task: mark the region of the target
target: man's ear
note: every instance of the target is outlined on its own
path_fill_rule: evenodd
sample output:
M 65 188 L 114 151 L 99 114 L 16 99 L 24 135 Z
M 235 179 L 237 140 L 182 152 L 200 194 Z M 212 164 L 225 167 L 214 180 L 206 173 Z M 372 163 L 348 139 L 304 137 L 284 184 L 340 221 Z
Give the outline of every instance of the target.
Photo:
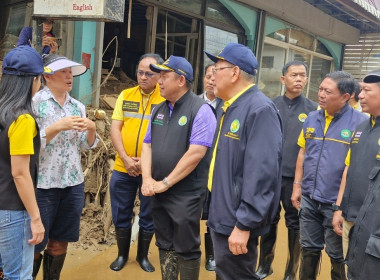
M 351 97 L 352 96 L 348 93 L 347 93 L 343 94 L 342 98 L 343 97 L 345 102 L 347 102 Z
M 179 78 L 179 86 L 181 86 L 181 87 L 185 85 L 186 85 L 186 78 L 185 77 L 181 75 Z

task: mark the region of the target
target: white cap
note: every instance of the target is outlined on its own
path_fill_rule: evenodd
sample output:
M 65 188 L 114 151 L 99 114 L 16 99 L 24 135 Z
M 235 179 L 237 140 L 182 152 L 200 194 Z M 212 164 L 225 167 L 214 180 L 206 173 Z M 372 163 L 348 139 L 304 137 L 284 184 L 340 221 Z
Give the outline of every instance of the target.
M 55 54 L 51 54 L 44 57 L 44 62 L 45 66 L 46 66 L 54 72 L 67 68 L 71 68 L 73 76 L 78 76 L 84 74 L 87 70 L 86 66 L 83 65 L 79 63 L 73 61 L 63 56 L 59 56 Z

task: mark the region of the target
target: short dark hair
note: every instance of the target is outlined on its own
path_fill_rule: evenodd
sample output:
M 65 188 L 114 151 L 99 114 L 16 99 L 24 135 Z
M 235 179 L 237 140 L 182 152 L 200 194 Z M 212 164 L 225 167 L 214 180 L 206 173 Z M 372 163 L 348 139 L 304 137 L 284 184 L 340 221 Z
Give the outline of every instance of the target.
M 289 67 L 292 66 L 296 65 L 297 66 L 301 65 L 305 67 L 306 71 L 306 74 L 308 74 L 308 69 L 309 69 L 306 63 L 302 61 L 296 60 L 292 60 L 294 61 L 291 61 L 285 64 L 282 70 L 282 75 L 284 76 L 287 72 Z
M 215 63 L 210 63 L 206 65 L 205 64 L 204 71 L 204 75 L 205 75 L 209 67 L 211 67 L 215 65 Z
M 139 58 L 136 68 L 136 72 L 137 70 L 137 69 L 141 61 L 146 58 L 152 58 L 156 60 L 157 62 L 157 64 L 162 64 L 164 61 L 160 55 L 159 54 L 151 53 L 147 53 L 143 55 Z
M 347 72 L 343 71 L 337 71 L 326 74 L 325 78 L 329 78 L 336 82 L 337 83 L 337 87 L 340 92 L 341 96 L 348 92 L 351 96 L 354 91 L 355 87 L 355 80 L 352 75 Z
M 357 103 L 359 100 L 359 95 L 361 91 L 361 86 L 357 80 L 355 80 L 354 91 L 354 98 Z

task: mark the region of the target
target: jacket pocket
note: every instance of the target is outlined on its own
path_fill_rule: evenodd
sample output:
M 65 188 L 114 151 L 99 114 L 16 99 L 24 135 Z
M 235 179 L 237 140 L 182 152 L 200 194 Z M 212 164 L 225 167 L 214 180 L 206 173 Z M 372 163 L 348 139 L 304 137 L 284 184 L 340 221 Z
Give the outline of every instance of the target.
M 380 166 L 377 166 L 377 165 L 373 167 L 368 176 L 369 179 L 371 180 L 375 180 L 375 179 L 377 176 L 380 170 Z
M 353 270 L 358 269 L 359 273 L 358 274 L 358 278 L 352 278 L 355 279 L 378 279 L 378 275 L 380 274 L 380 237 L 375 235 L 371 235 L 368 241 L 365 249 L 365 253 L 361 262 L 362 266 L 358 263 L 360 266 L 357 265 L 351 269 Z
M 368 241 L 365 251 L 365 253 L 380 259 L 380 238 L 379 236 L 371 235 Z

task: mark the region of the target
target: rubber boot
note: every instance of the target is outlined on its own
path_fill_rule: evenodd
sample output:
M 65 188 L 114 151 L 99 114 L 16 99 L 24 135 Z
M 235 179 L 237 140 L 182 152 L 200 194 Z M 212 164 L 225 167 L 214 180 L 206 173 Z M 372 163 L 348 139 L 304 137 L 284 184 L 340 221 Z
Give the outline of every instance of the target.
M 300 269 L 299 280 L 314 280 L 318 277 L 317 276 L 319 269 L 321 255 L 321 251 L 310 251 L 302 247 L 301 252 L 301 264 Z
M 167 250 L 159 249 L 159 253 L 160 263 L 161 270 L 162 280 L 177 280 L 178 278 L 179 271 L 178 266 L 178 257 L 175 252 L 175 251 L 171 250 Z
M 216 267 L 216 265 L 214 257 L 214 251 L 213 244 L 210 233 L 205 233 L 204 237 L 205 243 L 205 255 L 206 259 L 205 266 L 206 270 L 211 271 L 215 271 Z
M 256 275 L 261 279 L 263 279 L 267 277 L 273 273 L 272 264 L 274 257 L 274 252 L 276 243 L 277 229 L 277 224 L 275 225 L 271 225 L 270 230 L 268 233 L 261 237 L 260 244 L 260 249 L 259 266 L 256 272 Z
M 296 280 L 297 271 L 299 266 L 299 262 L 301 249 L 299 241 L 300 235 L 299 230 L 295 230 L 289 229 L 288 232 L 288 247 L 289 251 L 286 268 L 285 273 L 284 280 Z
M 66 254 L 67 253 L 57 256 L 53 256 L 49 254 L 47 250 L 44 251 L 43 262 L 43 280 L 59 280 L 60 278 L 60 274 L 65 260 Z
M 331 279 L 334 280 L 346 280 L 345 269 L 345 263 L 343 262 L 338 262 L 331 258 L 330 257 L 331 265 Z
M 39 254 L 39 258 L 38 259 L 34 259 L 33 266 L 33 270 L 32 274 L 33 280 L 37 278 L 36 277 L 39 271 L 41 265 L 42 259 L 43 258 L 42 254 Z
M 178 258 L 179 260 L 179 266 L 180 280 L 198 280 L 199 278 L 200 266 L 201 260 L 200 258 L 193 260 L 183 260 L 182 258 Z
M 137 261 L 142 269 L 147 272 L 153 272 L 156 270 L 155 269 L 148 259 L 148 254 L 149 248 L 154 232 L 150 232 L 144 231 L 141 227 L 139 230 L 138 241 L 138 245 L 136 261 Z
M 131 238 L 131 228 L 127 229 L 116 228 L 115 227 L 118 250 L 118 257 L 111 263 L 110 268 L 115 271 L 119 271 L 123 268 L 126 263 L 128 259 L 130 246 Z

